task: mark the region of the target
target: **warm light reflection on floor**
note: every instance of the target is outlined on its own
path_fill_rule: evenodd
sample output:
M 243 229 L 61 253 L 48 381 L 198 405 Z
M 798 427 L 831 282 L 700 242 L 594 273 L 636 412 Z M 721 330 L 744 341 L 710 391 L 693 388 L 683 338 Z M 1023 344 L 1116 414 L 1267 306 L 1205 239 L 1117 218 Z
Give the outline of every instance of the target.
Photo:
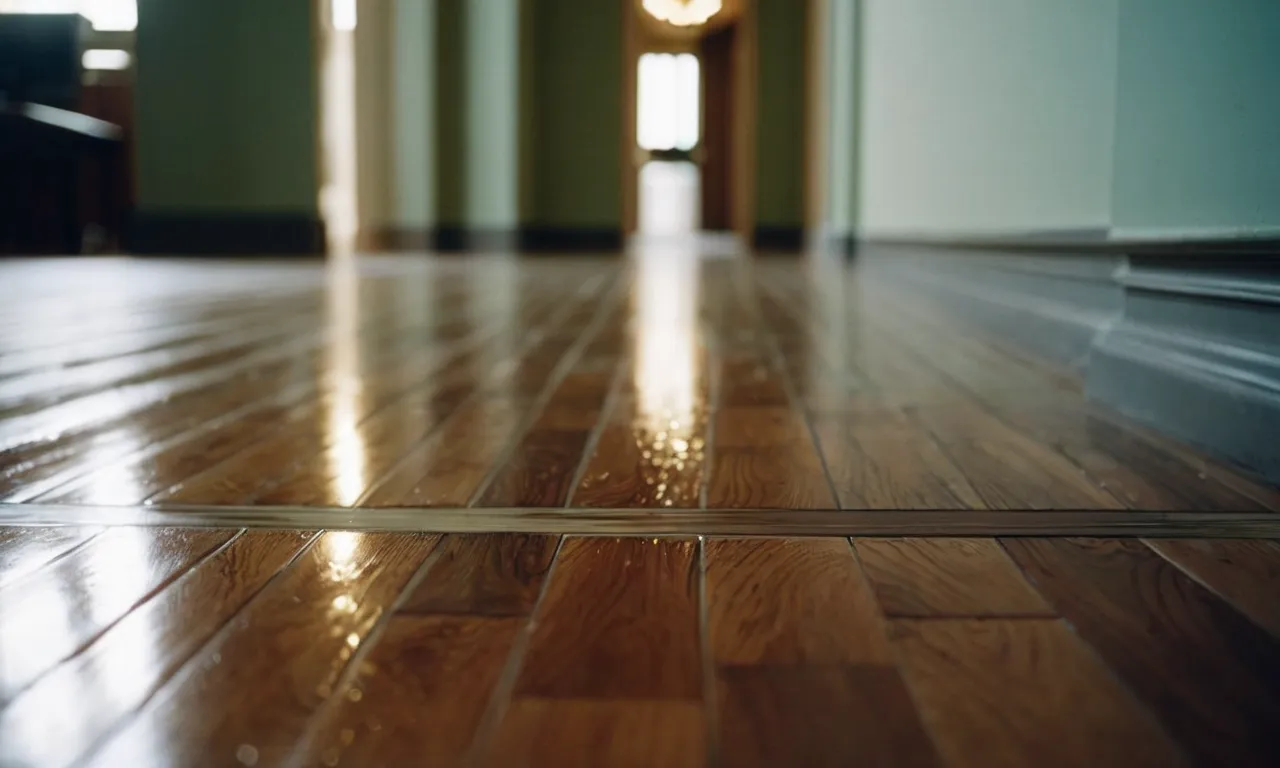
M 359 425 L 363 402 L 363 378 L 360 364 L 358 259 L 354 249 L 358 226 L 354 38 L 352 30 L 330 28 L 326 28 L 321 76 L 323 113 L 321 142 L 326 176 L 319 203 L 329 241 L 329 258 L 327 282 L 329 336 L 326 359 L 326 379 L 333 395 L 328 401 L 328 438 L 334 496 L 342 506 L 354 505 L 366 487 L 366 446 Z
M 364 404 L 364 385 L 359 342 L 359 301 L 356 259 L 351 252 L 333 254 L 329 264 L 328 305 L 329 339 L 326 357 L 326 377 L 332 394 L 328 401 L 327 420 L 329 449 L 327 455 L 331 464 L 330 476 L 333 480 L 333 494 L 341 506 L 352 506 L 366 488 L 366 447 L 364 435 L 359 425 Z
M 697 335 L 698 312 L 699 264 L 694 247 L 641 248 L 636 256 L 633 300 L 636 314 L 634 386 L 636 393 L 637 419 L 632 431 L 647 467 L 646 482 L 654 487 L 653 498 L 670 506 L 674 488 L 668 487 L 691 475 L 685 469 L 703 459 L 704 441 L 698 434 L 700 369 Z

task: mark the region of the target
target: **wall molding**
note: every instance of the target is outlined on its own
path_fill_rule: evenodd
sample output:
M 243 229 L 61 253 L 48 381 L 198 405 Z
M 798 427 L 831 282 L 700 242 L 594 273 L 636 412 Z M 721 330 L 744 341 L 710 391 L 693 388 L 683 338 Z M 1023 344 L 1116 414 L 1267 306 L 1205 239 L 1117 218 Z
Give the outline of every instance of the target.
M 1120 255 L 1098 253 L 983 251 L 930 247 L 880 246 L 863 243 L 858 252 L 862 266 L 925 291 L 946 307 L 965 315 L 990 331 L 1025 346 L 1034 347 L 1038 353 L 1074 368 L 1085 368 L 1094 338 L 1120 317 L 1124 294 L 1114 275 L 1124 262 Z
M 979 248 L 970 242 L 953 246 L 859 243 L 860 267 L 928 293 L 935 302 L 971 319 L 994 334 L 1083 371 L 1089 397 L 1280 484 L 1280 346 L 1280 254 L 1261 241 L 1142 243 L 1132 248 L 1110 241 L 1072 250 L 1063 241 L 1036 248 Z
M 1168 256 L 1133 254 L 1117 277 L 1125 292 L 1125 311 L 1117 323 L 1094 342 L 1086 385 L 1089 396 L 1141 421 L 1202 447 L 1280 483 L 1280 378 L 1280 300 L 1280 258 L 1257 255 L 1227 256 L 1212 254 L 1193 256 L 1181 250 Z

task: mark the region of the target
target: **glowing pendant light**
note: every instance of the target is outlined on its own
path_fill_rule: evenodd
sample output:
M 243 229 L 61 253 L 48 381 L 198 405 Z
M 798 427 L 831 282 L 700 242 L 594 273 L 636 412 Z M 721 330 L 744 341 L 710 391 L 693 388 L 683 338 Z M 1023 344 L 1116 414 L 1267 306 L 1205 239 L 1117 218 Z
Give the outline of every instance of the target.
M 659 20 L 675 26 L 686 27 L 704 24 L 723 8 L 723 0 L 642 0 L 642 6 L 647 13 Z

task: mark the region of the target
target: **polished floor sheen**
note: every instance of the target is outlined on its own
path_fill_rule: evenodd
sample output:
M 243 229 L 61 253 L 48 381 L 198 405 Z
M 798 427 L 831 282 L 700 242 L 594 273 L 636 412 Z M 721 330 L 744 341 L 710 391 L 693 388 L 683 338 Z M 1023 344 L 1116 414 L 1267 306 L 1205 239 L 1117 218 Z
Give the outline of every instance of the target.
M 365 766 L 1276 765 L 1280 751 L 1280 491 L 1085 400 L 1076 374 L 991 340 L 981 329 L 868 270 L 825 259 L 708 257 L 662 244 L 628 257 L 385 256 L 294 262 L 79 259 L 0 262 L 0 766 Z

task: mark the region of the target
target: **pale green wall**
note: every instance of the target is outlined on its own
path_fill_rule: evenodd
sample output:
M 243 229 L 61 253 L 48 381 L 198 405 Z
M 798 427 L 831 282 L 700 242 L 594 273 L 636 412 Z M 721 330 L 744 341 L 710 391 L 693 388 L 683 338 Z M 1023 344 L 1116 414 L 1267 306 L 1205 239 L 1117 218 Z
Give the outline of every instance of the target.
M 1114 220 L 1117 236 L 1188 237 L 1275 234 L 1280 228 L 1280 3 L 1275 0 L 1121 0 L 1119 70 L 1114 187 Z
M 802 227 L 804 218 L 805 100 L 805 23 L 804 4 L 798 0 L 757 0 L 757 19 L 758 49 L 756 225 L 767 227 Z
M 466 224 L 473 229 L 513 230 L 518 224 L 519 174 L 518 142 L 519 108 L 519 19 L 521 11 L 519 0 L 467 0 L 465 12 L 466 46 L 465 68 L 466 96 Z
M 406 228 L 427 228 L 435 223 L 435 189 L 431 181 L 435 173 L 435 135 L 436 63 L 433 53 L 436 36 L 436 0 L 394 0 L 392 70 L 392 132 L 395 150 L 393 202 L 394 225 Z
M 860 45 L 858 33 L 859 0 L 823 0 L 827 5 L 826 56 L 828 170 L 824 222 L 833 234 L 851 234 L 857 225 L 858 152 L 860 128 L 858 109 L 858 82 Z
M 1116 68 L 1117 0 L 863 0 L 861 22 L 862 54 L 860 228 L 868 236 L 1000 234 L 1106 228 L 1110 221 Z M 1185 0 L 1217 7 L 1237 0 Z M 1194 46 L 1180 53 L 1195 56 Z
M 532 113 L 526 125 L 533 132 L 526 145 L 532 155 L 526 169 L 533 175 L 528 184 L 527 222 L 536 226 L 596 228 L 617 228 L 621 226 L 621 191 L 620 140 L 622 129 L 623 3 L 615 0 L 536 0 L 525 9 L 532 14 L 530 35 L 532 72 L 526 83 L 533 91 L 525 102 Z
M 137 39 L 136 117 L 138 206 L 142 211 L 227 212 L 314 212 L 317 208 L 316 93 L 310 0 L 140 0 Z

